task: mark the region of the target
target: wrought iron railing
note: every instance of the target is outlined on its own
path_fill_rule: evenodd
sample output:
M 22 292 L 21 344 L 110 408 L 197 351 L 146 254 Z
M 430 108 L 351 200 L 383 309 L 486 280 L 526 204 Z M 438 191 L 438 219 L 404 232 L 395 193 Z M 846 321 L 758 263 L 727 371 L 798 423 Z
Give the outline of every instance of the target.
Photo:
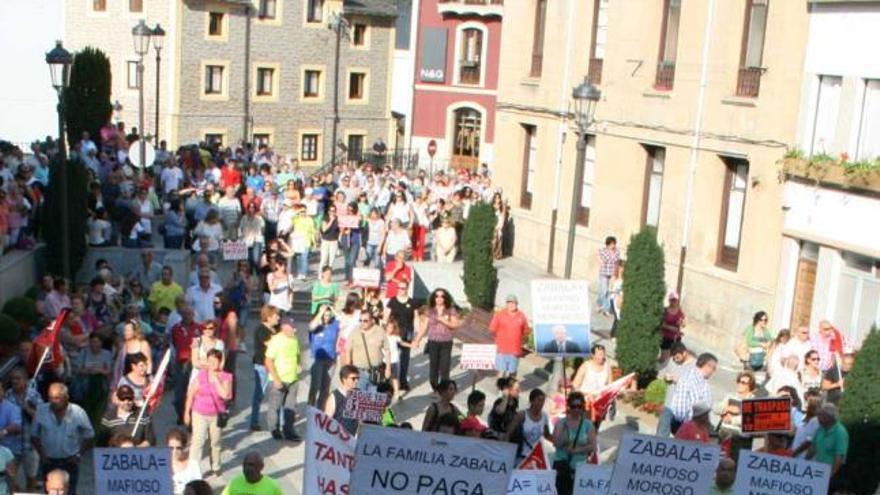
M 759 94 L 761 77 L 765 69 L 758 67 L 741 67 L 738 72 L 736 95 L 742 97 L 757 97 Z
M 675 71 L 675 61 L 659 61 L 657 67 L 654 86 L 656 90 L 665 91 L 673 90 Z

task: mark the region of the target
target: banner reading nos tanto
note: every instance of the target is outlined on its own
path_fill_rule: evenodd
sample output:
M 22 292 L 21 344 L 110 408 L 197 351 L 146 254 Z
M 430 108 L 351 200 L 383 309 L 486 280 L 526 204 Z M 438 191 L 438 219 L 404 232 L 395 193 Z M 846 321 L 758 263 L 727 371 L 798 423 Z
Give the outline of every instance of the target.
M 96 493 L 103 495 L 128 494 L 135 493 L 152 493 L 165 494 L 173 492 L 170 449 L 154 447 L 133 449 L 127 448 L 95 448 L 95 481 Z
M 700 495 L 707 494 L 713 481 L 720 454 L 719 446 L 695 442 L 666 439 L 646 435 L 626 434 L 621 441 L 615 466 L 612 474 L 609 493 L 616 495 L 640 495 L 648 493 L 683 495 Z
M 352 465 L 354 457 L 355 440 L 339 423 L 319 410 L 309 406 L 306 415 L 306 440 L 304 462 L 303 495 L 346 495 L 350 493 L 349 485 Z
M 516 448 L 515 444 L 487 440 L 366 425 L 360 430 L 355 457 L 355 466 L 351 479 L 351 495 L 434 495 L 438 494 L 497 495 L 506 495 L 509 479 L 513 470 Z

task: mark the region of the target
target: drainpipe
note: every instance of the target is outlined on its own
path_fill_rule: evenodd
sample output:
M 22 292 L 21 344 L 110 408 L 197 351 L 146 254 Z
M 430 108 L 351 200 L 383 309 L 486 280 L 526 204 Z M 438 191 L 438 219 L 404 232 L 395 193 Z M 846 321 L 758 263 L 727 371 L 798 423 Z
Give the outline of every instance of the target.
M 705 23 L 704 40 L 702 50 L 699 89 L 696 104 L 696 116 L 693 131 L 693 138 L 690 151 L 688 179 L 686 196 L 685 215 L 681 241 L 681 246 L 676 288 L 680 298 L 682 293 L 683 285 L 684 268 L 686 260 L 691 226 L 693 219 L 692 208 L 696 170 L 698 161 L 698 153 L 701 143 L 701 132 L 704 110 L 705 93 L 707 82 L 708 63 L 711 41 L 712 28 L 716 0 L 708 0 L 707 9 L 707 15 Z
M 568 104 L 571 57 L 573 40 L 573 32 L 576 0 L 568 0 L 568 19 L 566 31 L 566 42 L 562 81 L 560 91 L 559 113 L 562 117 L 558 127 L 558 141 L 555 159 L 556 163 L 553 205 L 551 216 L 550 236 L 546 271 L 553 274 L 554 255 L 559 202 L 561 194 L 561 184 L 563 149 L 565 141 L 568 110 Z
M 245 5 L 244 10 L 246 26 L 245 27 L 244 62 L 245 69 L 244 72 L 244 79 L 243 116 L 242 142 L 249 142 L 249 126 L 251 122 L 250 107 L 250 72 L 251 38 L 251 9 L 250 5 Z

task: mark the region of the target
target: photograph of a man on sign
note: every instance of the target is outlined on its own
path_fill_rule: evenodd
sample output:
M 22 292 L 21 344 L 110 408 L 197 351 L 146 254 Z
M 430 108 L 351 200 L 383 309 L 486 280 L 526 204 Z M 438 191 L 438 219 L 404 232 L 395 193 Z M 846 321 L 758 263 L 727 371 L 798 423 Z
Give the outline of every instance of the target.
M 540 325 L 536 327 L 536 347 L 539 354 L 560 356 L 565 357 L 587 355 L 589 348 L 589 325 L 556 324 L 554 325 Z
M 533 320 L 536 352 L 541 355 L 559 357 L 587 356 L 590 348 L 590 309 L 588 283 L 584 280 L 539 279 L 531 281 Z

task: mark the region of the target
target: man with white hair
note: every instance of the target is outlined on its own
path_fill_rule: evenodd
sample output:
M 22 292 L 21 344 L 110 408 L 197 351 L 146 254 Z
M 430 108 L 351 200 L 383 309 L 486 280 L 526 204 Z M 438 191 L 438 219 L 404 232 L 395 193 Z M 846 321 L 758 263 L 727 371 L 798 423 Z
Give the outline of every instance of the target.
M 67 495 L 70 482 L 70 477 L 66 470 L 56 469 L 46 473 L 45 488 L 47 495 Z
M 817 416 L 819 427 L 814 436 L 807 455 L 808 459 L 831 465 L 831 487 L 828 493 L 832 493 L 836 482 L 839 483 L 839 474 L 841 466 L 845 463 L 849 445 L 849 436 L 847 430 L 838 420 L 838 408 L 834 404 L 824 403 L 821 407 Z
M 40 456 L 43 473 L 58 469 L 66 471 L 70 475 L 69 491 L 70 495 L 75 495 L 82 453 L 90 447 L 95 435 L 94 430 L 86 413 L 80 406 L 69 402 L 69 396 L 67 386 L 59 382 L 50 384 L 48 391 L 48 403 L 38 406 L 32 427 L 32 445 Z

